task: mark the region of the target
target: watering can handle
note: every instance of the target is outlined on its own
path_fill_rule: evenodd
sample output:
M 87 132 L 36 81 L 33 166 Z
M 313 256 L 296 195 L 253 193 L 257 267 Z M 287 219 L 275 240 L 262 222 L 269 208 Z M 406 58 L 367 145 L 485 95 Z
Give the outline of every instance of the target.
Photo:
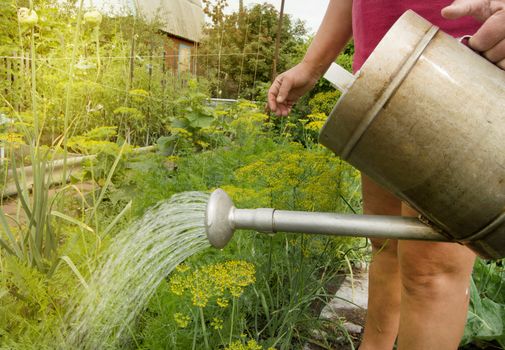
M 345 93 L 353 83 L 356 78 L 353 74 L 349 72 L 339 65 L 335 63 L 332 63 L 324 75 L 324 78 L 329 81 L 332 85 L 342 93 Z
M 459 42 L 473 50 L 470 46 L 469 43 L 469 41 L 472 36 L 470 35 L 465 35 L 458 38 L 457 39 Z

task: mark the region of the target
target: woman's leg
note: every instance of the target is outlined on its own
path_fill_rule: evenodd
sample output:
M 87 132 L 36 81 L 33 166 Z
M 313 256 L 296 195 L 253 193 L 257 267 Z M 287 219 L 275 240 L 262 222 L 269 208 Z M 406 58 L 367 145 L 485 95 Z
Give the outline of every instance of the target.
M 372 258 L 369 269 L 368 308 L 363 339 L 359 350 L 380 350 L 384 349 L 391 350 L 397 336 L 400 314 L 400 278 L 397 254 L 397 241 L 390 240 L 373 239 L 372 244 Z M 362 174 L 363 205 L 365 214 L 376 215 L 401 215 L 401 201 Z
M 399 350 L 441 349 L 448 350 L 457 349 L 461 339 L 466 321 L 469 296 L 469 281 L 476 254 L 464 246 L 453 243 L 442 243 L 411 241 L 400 241 L 398 247 L 401 282 L 401 294 L 400 323 L 398 341 Z M 404 209 L 404 214 L 416 214 L 412 209 Z
M 364 335 L 360 350 L 377 349 L 392 349 L 398 331 L 398 346 L 400 350 L 435 349 L 457 349 L 464 329 L 469 298 L 469 280 L 476 255 L 466 247 L 453 243 L 436 243 L 432 242 L 372 240 L 372 259 L 369 275 L 369 303 Z M 397 198 L 363 175 L 363 197 L 365 214 L 416 216 L 417 212 L 405 205 L 402 206 Z

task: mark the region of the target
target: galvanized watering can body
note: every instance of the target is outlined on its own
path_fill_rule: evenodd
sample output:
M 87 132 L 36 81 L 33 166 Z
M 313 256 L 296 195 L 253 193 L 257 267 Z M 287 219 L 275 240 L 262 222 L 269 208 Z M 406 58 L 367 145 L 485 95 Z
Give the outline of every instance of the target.
M 503 258 L 505 254 L 505 72 L 411 11 L 400 18 L 383 39 L 356 76 L 333 110 L 320 135 L 320 142 L 412 206 L 444 233 L 448 239 L 464 243 L 480 255 L 487 258 Z

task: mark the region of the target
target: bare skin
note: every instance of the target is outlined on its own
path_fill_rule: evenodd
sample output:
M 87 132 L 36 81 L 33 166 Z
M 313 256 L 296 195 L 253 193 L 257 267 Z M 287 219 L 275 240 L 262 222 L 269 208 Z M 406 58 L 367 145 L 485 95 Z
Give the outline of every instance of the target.
M 399 350 L 457 349 L 463 332 L 466 319 L 469 281 L 475 256 L 468 248 L 456 244 L 385 240 L 372 240 L 372 262 L 370 266 L 368 310 L 364 335 L 360 350 L 372 350 L 392 349 L 397 338 Z M 268 95 L 268 107 L 279 116 L 287 116 L 298 99 L 311 89 L 344 47 L 352 33 L 352 0 L 330 0 L 324 19 L 302 62 L 278 76 L 270 88 Z M 471 15 L 484 23 L 468 43 L 472 48 L 483 53 L 487 59 L 505 70 L 505 0 L 456 0 L 449 6 L 443 9 L 441 15 L 450 20 Z M 399 215 L 413 216 L 417 213 L 369 179 L 363 175 L 363 188 L 364 210 L 365 214 Z
M 468 289 L 470 276 L 475 258 L 474 253 L 464 246 L 447 243 L 435 243 L 412 241 L 372 240 L 372 259 L 369 272 L 369 302 L 364 335 L 360 350 L 371 350 L 392 349 L 398 335 L 398 349 L 414 350 L 421 349 L 457 349 L 464 330 L 468 301 Z M 365 176 L 362 176 L 362 183 L 365 214 L 377 215 L 392 215 L 417 216 L 418 213 Z
M 490 61 L 494 63 L 501 68 L 505 70 L 505 0 L 456 0 L 449 6 L 442 10 L 442 16 L 449 19 L 455 19 L 467 16 L 472 16 L 483 23 L 479 30 L 470 38 L 469 43 L 470 47 L 480 52 Z
M 339 53 L 345 46 L 351 37 L 352 31 L 352 18 L 351 14 L 352 6 L 352 0 L 331 0 L 321 25 L 308 50 L 302 62 L 277 77 L 270 88 L 268 94 L 268 105 L 271 111 L 280 116 L 287 116 L 298 99 L 310 90 L 329 67 L 331 63 L 335 60 Z

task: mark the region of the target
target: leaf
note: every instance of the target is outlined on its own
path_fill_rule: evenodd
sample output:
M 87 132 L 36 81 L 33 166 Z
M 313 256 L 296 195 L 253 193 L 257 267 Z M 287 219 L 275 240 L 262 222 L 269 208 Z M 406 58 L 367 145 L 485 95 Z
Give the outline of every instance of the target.
M 81 273 L 80 273 L 78 269 L 72 261 L 68 256 L 61 256 L 60 259 L 64 261 L 70 268 L 74 273 L 84 288 L 89 289 L 89 287 Z
M 214 119 L 213 115 L 208 115 L 204 113 L 200 112 L 192 112 L 188 114 L 187 113 L 187 118 L 192 128 L 203 128 L 210 127 Z
M 505 279 L 504 281 L 505 274 L 502 266 L 497 266 L 497 262 L 488 262 L 478 259 L 475 264 L 474 268 L 473 277 L 477 288 L 483 296 L 484 295 L 497 303 L 505 303 Z
M 174 128 L 187 129 L 187 128 L 190 124 L 190 123 L 187 119 L 183 118 L 176 118 L 172 120 L 171 125 Z
M 101 238 L 105 237 L 113 228 L 122 217 L 126 214 L 128 210 L 130 210 L 132 204 L 132 200 L 130 200 L 130 201 L 123 209 L 112 221 L 106 228 L 103 232 L 101 236 Z
M 83 229 L 88 231 L 92 233 L 94 233 L 94 230 L 90 227 L 82 222 L 74 218 L 62 213 L 58 211 L 51 211 L 51 215 L 58 217 L 67 221 L 78 226 Z
M 124 151 L 127 144 L 128 143 L 124 142 L 111 168 L 109 172 L 106 180 L 104 186 L 103 186 L 101 191 L 99 197 L 95 203 L 91 214 L 90 217 L 94 217 L 97 210 L 104 197 L 106 192 L 112 181 L 112 177 L 116 169 Z
M 174 134 L 169 136 L 164 136 L 160 137 L 157 141 L 158 148 L 160 152 L 163 156 L 169 156 L 173 154 L 177 140 L 177 138 Z
M 486 297 L 482 298 L 472 277 L 470 288 L 471 303 L 468 312 L 467 322 L 464 333 L 462 344 L 467 344 L 475 340 L 493 340 L 499 338 L 503 338 L 504 334 L 505 309 L 505 305 L 497 303 Z
M 2 246 L 8 253 L 13 254 L 15 253 L 19 258 L 22 258 L 22 253 L 7 222 L 7 220 L 2 207 L 1 209 L 0 207 L 0 224 L 3 229 L 3 231 L 7 234 L 8 238 L 11 243 L 12 247 L 9 246 L 7 242 L 5 242 L 1 237 L 0 240 L 0 246 Z

